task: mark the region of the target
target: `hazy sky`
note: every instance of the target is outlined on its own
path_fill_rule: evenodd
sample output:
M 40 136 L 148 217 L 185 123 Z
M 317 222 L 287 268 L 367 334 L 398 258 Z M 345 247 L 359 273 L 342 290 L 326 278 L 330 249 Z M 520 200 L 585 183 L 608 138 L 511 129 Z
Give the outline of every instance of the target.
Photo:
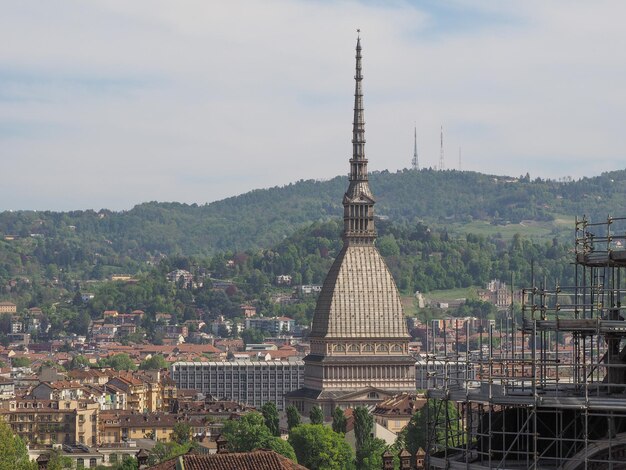
M 436 166 L 439 160 L 439 127 L 444 126 L 446 168 L 458 168 L 458 153 L 462 146 L 463 169 L 516 176 L 530 172 L 531 177 L 594 176 L 604 171 L 625 168 L 626 55 L 626 1 L 580 1 L 272 1 L 145 0 L 69 1 L 0 0 L 0 209 L 125 209 L 149 200 L 205 203 L 244 192 L 306 179 L 326 179 L 348 172 L 352 120 L 355 30 L 362 28 L 367 153 L 371 169 L 395 171 L 410 166 L 413 150 L 413 126 L 417 127 L 420 166 Z

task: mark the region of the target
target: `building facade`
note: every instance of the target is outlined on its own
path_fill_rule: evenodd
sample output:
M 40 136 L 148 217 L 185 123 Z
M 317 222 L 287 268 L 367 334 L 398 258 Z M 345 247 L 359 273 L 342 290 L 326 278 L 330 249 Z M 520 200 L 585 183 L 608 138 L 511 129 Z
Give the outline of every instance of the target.
M 195 389 L 206 395 L 210 395 L 219 399 L 228 399 L 247 404 L 258 408 L 269 401 L 274 402 L 279 410 L 284 410 L 284 394 L 298 389 L 304 385 L 304 364 L 301 360 L 289 361 L 242 361 L 200 362 L 176 362 L 171 367 L 171 376 L 179 389 Z
M 11 302 L 5 301 L 1 301 L 0 304 L 0 314 L 6 314 L 4 313 L 15 314 L 17 311 L 17 305 Z
M 10 426 L 13 432 L 19 436 L 29 445 L 44 445 L 61 444 L 72 445 L 81 444 L 91 446 L 98 444 L 98 430 L 99 404 L 83 400 L 51 400 L 29 399 L 14 399 L 1 403 L 0 414 Z
M 343 199 L 344 215 L 343 246 L 324 282 L 317 303 L 310 335 L 311 353 L 305 357 L 305 387 L 288 395 L 287 400 L 305 414 L 315 405 L 320 406 L 328 417 L 336 406 L 349 407 L 374 404 L 398 393 L 415 391 L 415 361 L 409 354 L 408 345 L 410 337 L 407 331 L 401 300 L 394 280 L 375 244 L 377 234 L 374 223 L 374 197 L 369 186 L 365 145 L 361 55 L 360 37 L 356 47 L 355 97 L 352 144 L 353 152 L 350 162 L 349 185 Z
M 273 335 L 279 335 L 293 332 L 295 328 L 295 320 L 288 317 L 254 317 L 250 318 L 246 318 L 245 323 L 246 329 L 252 328 L 260 330 Z

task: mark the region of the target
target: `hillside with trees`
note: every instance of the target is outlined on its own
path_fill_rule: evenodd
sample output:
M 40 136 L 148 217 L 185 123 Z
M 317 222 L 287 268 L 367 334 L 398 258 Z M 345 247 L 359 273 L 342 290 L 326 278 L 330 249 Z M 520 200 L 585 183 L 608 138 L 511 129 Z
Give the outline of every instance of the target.
M 106 258 L 116 254 L 122 262 L 151 254 L 206 255 L 221 251 L 271 247 L 305 224 L 341 217 L 341 200 L 347 184 L 346 177 L 337 177 L 327 181 L 302 181 L 281 187 L 251 191 L 242 195 L 204 205 L 151 202 L 140 204 L 128 211 L 116 212 L 106 210 L 92 211 L 50 212 L 20 211 L 0 213 L 0 235 L 34 239 L 39 250 L 47 251 L 48 261 L 59 266 L 82 261 L 98 254 Z M 420 220 L 430 225 L 437 223 L 465 223 L 475 220 L 489 221 L 495 224 L 518 223 L 522 221 L 550 221 L 561 215 L 573 218 L 577 215 L 588 214 L 600 216 L 618 215 L 626 204 L 626 169 L 575 181 L 531 180 L 530 176 L 515 178 L 456 171 L 404 170 L 395 173 L 375 172 L 371 174 L 371 186 L 377 199 L 376 211 L 379 216 L 396 222 Z
M 107 308 L 122 310 L 170 311 L 185 317 L 197 308 L 233 316 L 241 302 L 254 300 L 267 314 L 279 313 L 269 300 L 276 275 L 291 275 L 294 284 L 321 283 L 341 245 L 341 196 L 346 186 L 345 178 L 338 177 L 326 182 L 303 181 L 283 187 L 256 191 L 203 206 L 174 203 L 144 203 L 124 212 L 99 211 L 49 212 L 22 211 L 0 213 L 0 298 L 15 300 L 21 307 L 50 306 L 61 312 L 53 318 L 53 330 L 62 331 L 66 324 L 81 332 L 89 323 L 89 318 Z M 457 171 L 403 171 L 396 173 L 380 172 L 371 175 L 371 184 L 377 199 L 378 246 L 403 293 L 482 286 L 491 278 L 507 280 L 514 273 L 518 285 L 529 285 L 531 273 L 564 283 L 571 281 L 568 265 L 570 257 L 572 226 L 553 225 L 542 238 L 517 234 L 504 236 L 499 232 L 523 220 L 515 229 L 542 223 L 550 224 L 554 218 L 586 214 L 599 221 L 608 214 L 621 215 L 626 204 L 626 171 L 616 171 L 592 178 L 563 182 L 500 177 Z M 207 279 L 205 290 L 196 292 L 175 288 L 164 280 L 165 273 L 174 268 L 186 269 Z M 229 279 L 234 285 L 229 292 L 210 290 L 211 279 Z M 112 274 L 132 274 L 138 282 L 131 284 L 105 282 Z M 289 313 L 303 319 L 313 312 L 310 302 Z M 479 220 L 491 228 L 488 234 L 471 233 L 471 225 Z M 96 294 L 88 309 L 81 305 L 80 292 Z M 617 223 L 614 230 L 624 230 Z

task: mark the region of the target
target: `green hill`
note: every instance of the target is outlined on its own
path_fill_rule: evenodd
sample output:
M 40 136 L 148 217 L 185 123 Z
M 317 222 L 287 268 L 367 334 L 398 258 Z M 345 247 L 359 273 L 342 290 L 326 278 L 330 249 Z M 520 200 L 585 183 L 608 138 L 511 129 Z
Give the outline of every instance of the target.
M 31 273 L 39 265 L 58 269 L 62 272 L 69 270 L 96 277 L 111 271 L 135 272 L 148 262 L 157 260 L 163 255 L 206 255 L 227 251 L 231 252 L 272 247 L 308 223 L 342 218 L 341 201 L 347 182 L 345 177 L 337 177 L 327 181 L 301 181 L 285 186 L 253 191 L 206 205 L 147 202 L 123 212 L 101 211 L 44 212 L 22 211 L 0 213 L 0 278 Z M 626 204 L 626 169 L 570 182 L 496 176 L 471 172 L 419 170 L 405 170 L 396 173 L 378 172 L 371 174 L 371 186 L 377 199 L 376 211 L 378 216 L 393 223 L 413 223 L 418 219 L 431 226 L 444 226 L 451 234 L 472 232 L 509 238 L 519 232 L 528 236 L 553 237 L 566 229 L 570 235 L 574 216 L 586 214 L 597 220 L 610 215 L 623 215 Z

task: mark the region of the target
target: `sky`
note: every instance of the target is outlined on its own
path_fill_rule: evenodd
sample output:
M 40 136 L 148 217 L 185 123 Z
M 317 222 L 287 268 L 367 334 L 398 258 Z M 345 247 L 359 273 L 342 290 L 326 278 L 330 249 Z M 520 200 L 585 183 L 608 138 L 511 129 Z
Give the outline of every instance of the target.
M 626 1 L 566 1 L 406 0 L 330 1 L 89 0 L 0 1 L 0 210 L 57 210 L 98 209 L 125 210 L 145 201 L 173 201 L 202 204 L 256 189 L 284 185 L 303 179 L 328 179 L 348 172 L 351 144 L 356 29 L 361 29 L 367 149 L 370 170 L 396 171 L 412 166 L 414 126 L 417 130 L 419 164 L 423 167 L 439 166 L 441 125 L 444 130 L 444 161 L 447 169 L 461 169 L 492 174 L 552 178 L 594 176 L 603 172 L 625 168 L 626 59 Z

